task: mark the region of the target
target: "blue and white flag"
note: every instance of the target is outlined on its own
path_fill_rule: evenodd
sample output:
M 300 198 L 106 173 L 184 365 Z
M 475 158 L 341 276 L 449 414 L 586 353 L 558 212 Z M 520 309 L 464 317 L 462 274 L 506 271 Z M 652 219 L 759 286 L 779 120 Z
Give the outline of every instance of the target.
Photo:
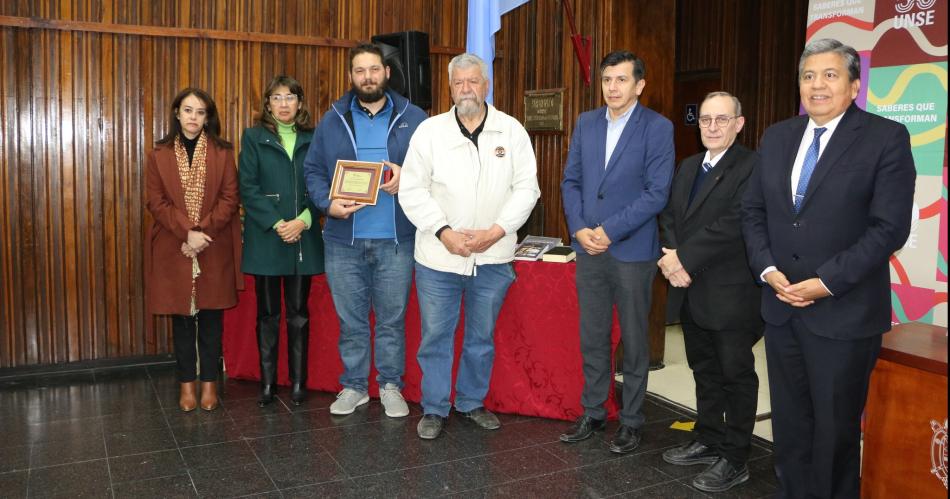
M 466 51 L 477 55 L 485 61 L 488 67 L 488 76 L 492 80 L 486 99 L 487 103 L 493 103 L 493 88 L 494 84 L 493 73 L 494 45 L 494 35 L 501 27 L 501 16 L 519 6 L 529 1 L 527 0 L 469 0 L 468 9 Z

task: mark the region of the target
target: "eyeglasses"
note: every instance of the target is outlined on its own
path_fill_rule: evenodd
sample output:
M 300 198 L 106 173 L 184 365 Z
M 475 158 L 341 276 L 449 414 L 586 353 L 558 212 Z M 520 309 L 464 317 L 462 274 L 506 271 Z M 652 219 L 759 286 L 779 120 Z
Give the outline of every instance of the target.
M 709 116 L 702 116 L 698 119 L 698 123 L 700 127 L 704 128 L 708 128 L 714 120 L 718 127 L 724 127 L 728 125 L 732 119 L 739 117 L 737 116 L 727 116 L 721 115 L 713 117 Z
M 285 102 L 288 104 L 292 104 L 297 101 L 298 98 L 296 94 L 288 94 L 286 95 L 272 95 L 268 98 L 272 104 L 278 104 L 278 106 L 281 102 Z

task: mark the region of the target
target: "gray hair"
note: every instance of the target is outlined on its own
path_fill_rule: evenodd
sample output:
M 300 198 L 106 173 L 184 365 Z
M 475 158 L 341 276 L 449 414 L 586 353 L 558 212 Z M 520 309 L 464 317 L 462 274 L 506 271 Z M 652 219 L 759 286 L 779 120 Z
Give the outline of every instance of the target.
M 451 81 L 453 71 L 456 69 L 465 69 L 476 65 L 479 67 L 481 74 L 484 79 L 489 79 L 488 74 L 488 67 L 485 61 L 478 56 L 472 53 L 463 53 L 452 58 L 448 65 L 448 76 Z
M 742 116 L 741 104 L 737 97 L 727 92 L 723 91 L 715 91 L 707 94 L 703 100 L 703 103 L 713 98 L 718 97 L 724 97 L 731 98 L 734 104 L 735 112 L 736 117 Z
M 861 73 L 861 63 L 860 58 L 857 52 L 853 47 L 846 45 L 835 39 L 826 38 L 813 41 L 807 44 L 804 49 L 800 58 L 798 69 L 799 80 L 801 79 L 804 68 L 805 60 L 812 55 L 827 53 L 836 53 L 842 57 L 848 70 L 849 76 L 849 81 L 859 80 Z

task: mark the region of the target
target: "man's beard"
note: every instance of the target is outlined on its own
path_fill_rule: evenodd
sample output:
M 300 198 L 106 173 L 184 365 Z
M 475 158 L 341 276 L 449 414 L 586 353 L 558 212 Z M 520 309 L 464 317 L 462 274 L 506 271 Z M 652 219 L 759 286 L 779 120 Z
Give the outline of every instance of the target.
M 369 103 L 376 102 L 383 98 L 388 85 L 388 79 L 382 76 L 374 91 L 366 91 L 355 84 L 351 84 L 352 89 L 361 103 L 362 102 Z
M 468 98 L 460 99 L 459 103 L 456 104 L 456 109 L 459 115 L 465 117 L 473 117 L 478 115 L 481 111 L 483 107 L 483 103 L 476 97 L 472 98 Z

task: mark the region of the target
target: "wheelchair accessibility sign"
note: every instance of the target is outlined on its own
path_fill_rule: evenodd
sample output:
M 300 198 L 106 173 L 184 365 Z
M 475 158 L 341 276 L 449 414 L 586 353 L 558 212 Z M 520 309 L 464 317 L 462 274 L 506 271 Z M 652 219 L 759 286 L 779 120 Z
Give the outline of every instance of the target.
M 687 104 L 685 107 L 685 125 L 692 126 L 696 126 L 698 123 L 698 104 Z

